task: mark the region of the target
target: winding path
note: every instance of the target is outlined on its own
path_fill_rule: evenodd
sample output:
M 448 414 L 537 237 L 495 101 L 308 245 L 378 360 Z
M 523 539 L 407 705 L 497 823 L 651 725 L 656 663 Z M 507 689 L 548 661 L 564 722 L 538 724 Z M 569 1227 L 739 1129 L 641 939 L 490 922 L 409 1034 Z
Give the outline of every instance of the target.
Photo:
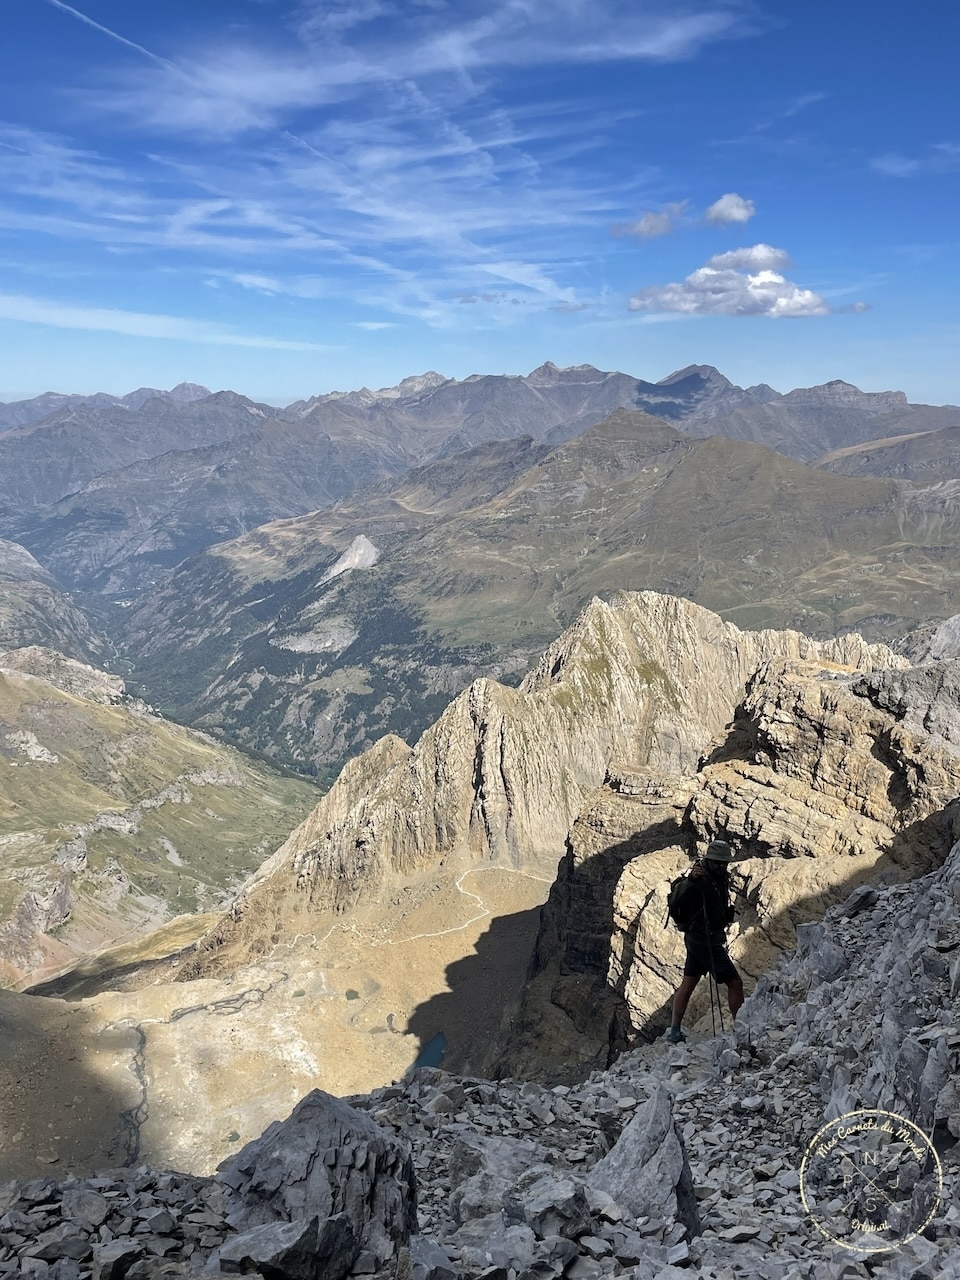
M 467 876 L 484 872 L 496 872 L 519 875 L 552 885 L 554 880 L 513 868 L 494 866 L 470 868 L 458 875 L 455 885 L 458 892 L 478 903 L 481 909 L 479 913 L 462 924 L 438 931 L 422 933 L 402 938 L 387 939 L 380 941 L 371 941 L 371 945 L 376 946 L 397 945 L 422 939 L 440 937 L 464 930 L 474 923 L 492 914 L 480 896 L 463 888 L 462 883 Z

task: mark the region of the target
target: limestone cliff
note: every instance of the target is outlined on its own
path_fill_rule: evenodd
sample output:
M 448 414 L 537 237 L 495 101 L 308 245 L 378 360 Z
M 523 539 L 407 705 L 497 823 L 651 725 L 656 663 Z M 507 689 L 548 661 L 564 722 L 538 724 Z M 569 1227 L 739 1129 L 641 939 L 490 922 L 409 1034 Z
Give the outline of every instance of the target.
M 345 913 L 380 885 L 448 864 L 459 868 L 481 864 L 553 872 L 572 822 L 613 765 L 624 762 L 679 778 L 693 776 L 701 760 L 720 744 L 750 681 L 769 660 L 809 660 L 839 674 L 904 663 L 883 646 L 871 646 L 855 635 L 817 643 L 795 632 L 746 632 L 688 601 L 651 592 L 617 594 L 609 604 L 595 599 L 515 690 L 483 679 L 458 696 L 412 748 L 390 737 L 350 763 L 320 805 L 241 892 L 230 918 L 221 922 L 188 970 L 190 976 L 225 971 L 303 928 L 303 920 L 328 911 Z
M 816 919 L 859 884 L 910 879 L 939 867 L 960 831 L 960 740 L 957 709 L 960 663 L 950 662 L 903 670 L 891 668 L 857 676 L 817 662 L 775 658 L 764 662 L 751 680 L 727 734 L 694 775 L 685 777 L 611 768 L 573 827 L 564 862 L 544 914 L 536 964 L 508 1049 L 498 1061 L 501 1071 L 528 1071 L 544 1059 L 545 1044 L 558 1074 L 605 1060 L 610 1051 L 661 1029 L 683 965 L 682 938 L 665 924 L 667 887 L 702 842 L 720 835 L 738 850 L 739 921 L 732 932 L 730 952 L 750 983 L 795 943 L 796 925 Z M 703 984 L 693 1016 L 706 1009 L 707 987 Z

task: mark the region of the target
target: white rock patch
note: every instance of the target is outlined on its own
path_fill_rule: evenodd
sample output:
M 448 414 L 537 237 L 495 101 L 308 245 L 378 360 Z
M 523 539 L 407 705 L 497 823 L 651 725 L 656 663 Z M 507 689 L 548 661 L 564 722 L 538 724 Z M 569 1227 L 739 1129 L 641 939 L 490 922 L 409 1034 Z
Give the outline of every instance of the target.
M 59 757 L 41 744 L 33 732 L 21 730 L 6 734 L 6 741 L 19 750 L 20 754 L 26 757 L 30 761 L 38 763 L 55 764 L 59 763 Z
M 318 584 L 322 586 L 345 573 L 357 569 L 369 568 L 376 564 L 380 557 L 380 551 L 366 536 L 361 534 L 354 539 L 348 548 L 330 568 L 325 571 Z

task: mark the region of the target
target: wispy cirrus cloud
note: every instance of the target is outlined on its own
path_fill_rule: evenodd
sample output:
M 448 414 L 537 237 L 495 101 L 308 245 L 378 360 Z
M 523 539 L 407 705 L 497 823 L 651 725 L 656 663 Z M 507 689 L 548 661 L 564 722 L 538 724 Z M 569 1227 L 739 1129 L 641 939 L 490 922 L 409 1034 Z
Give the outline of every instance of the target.
M 165 134 L 191 132 L 209 136 L 235 136 L 250 130 L 277 129 L 300 111 L 340 103 L 392 84 L 442 80 L 461 95 L 476 95 L 475 76 L 510 72 L 522 68 L 643 61 L 664 62 L 688 60 L 711 42 L 753 34 L 758 27 L 746 19 L 739 4 L 722 2 L 668 6 L 624 0 L 577 0 L 475 1 L 459 7 L 453 16 L 448 7 L 408 9 L 371 0 L 359 5 L 301 4 L 293 26 L 298 38 L 291 47 L 266 49 L 241 43 L 213 45 L 172 60 L 163 58 L 57 0 L 47 0 L 143 54 L 152 65 L 88 93 L 89 103 Z
M 746 37 L 756 31 L 739 0 L 522 0 L 490 0 L 404 5 L 387 0 L 310 0 L 277 6 L 282 18 L 269 41 L 194 42 L 159 54 L 116 27 L 105 27 L 74 6 L 47 2 L 141 56 L 133 70 L 124 59 L 72 92 L 80 109 L 121 122 L 120 134 L 152 137 L 120 175 L 103 172 L 99 156 L 78 154 L 73 185 L 42 187 L 56 166 L 32 160 L 0 199 L 0 226 L 72 240 L 86 239 L 123 254 L 148 250 L 182 264 L 200 262 L 201 279 L 277 297 L 337 299 L 440 326 L 462 323 L 468 310 L 482 324 L 490 309 L 460 307 L 458 293 L 483 297 L 490 276 L 510 284 L 510 294 L 531 309 L 573 311 L 581 308 L 583 243 L 631 206 L 654 169 L 637 166 L 629 177 L 612 179 L 601 154 L 634 101 L 572 95 L 532 100 L 514 86 L 520 68 L 550 77 L 566 67 L 690 60 L 712 42 Z M 685 217 L 683 203 L 641 214 L 634 235 L 658 234 L 657 226 Z
M 157 338 L 204 344 L 295 351 L 315 351 L 330 350 L 328 345 L 288 340 L 259 335 L 244 334 L 218 322 L 105 308 L 97 308 L 29 296 L 0 293 L 0 319 L 59 328 L 113 333 L 136 337 Z
M 792 261 L 786 251 L 766 244 L 758 244 L 716 255 L 680 282 L 645 287 L 634 294 L 629 301 L 629 310 L 652 313 L 676 313 L 689 316 L 704 315 L 791 317 L 812 317 L 832 314 L 834 310 L 820 294 L 800 286 L 784 277 L 780 271 Z M 855 304 L 851 310 L 866 310 L 865 304 Z
M 870 160 L 870 166 L 873 171 L 890 177 L 907 178 L 948 173 L 960 170 L 960 144 L 952 142 L 943 142 L 936 144 L 932 144 L 920 153 L 910 156 L 895 152 L 887 152 Z
M 103 34 L 112 40 L 142 55 L 160 66 L 169 67 L 173 65 L 136 42 L 132 41 L 108 27 L 96 21 L 84 13 L 60 0 L 46 0 L 47 4 L 67 14 Z

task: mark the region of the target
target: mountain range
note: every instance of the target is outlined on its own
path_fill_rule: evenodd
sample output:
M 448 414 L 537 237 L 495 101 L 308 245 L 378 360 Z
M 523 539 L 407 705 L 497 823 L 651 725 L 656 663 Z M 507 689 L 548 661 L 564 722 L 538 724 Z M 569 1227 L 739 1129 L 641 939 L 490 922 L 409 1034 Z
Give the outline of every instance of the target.
M 144 400 L 145 390 L 121 399 L 71 397 L 43 417 L 27 421 L 25 405 L 49 409 L 50 396 L 15 405 L 22 423 L 0 435 L 0 535 L 24 545 L 70 589 L 124 599 L 151 588 L 161 573 L 199 550 L 267 522 L 323 508 L 369 484 L 480 444 L 529 436 L 555 446 L 575 437 L 619 408 L 643 410 L 696 437 L 715 434 L 759 443 L 805 461 L 876 438 L 892 438 L 960 426 L 960 409 L 910 405 L 901 392 L 864 393 L 842 381 L 780 395 L 765 385 L 740 389 L 710 366 L 689 366 L 656 383 L 583 365 L 561 370 L 548 362 L 525 377 L 475 375 L 459 381 L 433 373 L 406 379 L 395 388 L 329 394 L 276 409 L 230 392 L 209 393 L 190 384 Z M 887 474 L 875 450 L 876 473 Z
M 97 393 L 88 396 L 79 394 L 45 393 L 29 399 L 0 404 L 0 432 L 41 420 L 49 415 L 81 405 L 103 407 L 116 405 L 130 409 L 138 409 L 152 399 L 160 399 L 175 403 L 184 403 L 209 396 L 209 389 L 194 383 L 184 382 L 167 391 L 143 387 L 120 397 L 104 393 Z
M 659 1144 L 671 1146 L 669 1188 L 704 1215 L 706 1239 L 682 1240 L 673 1208 L 652 1208 L 658 1249 L 646 1275 L 709 1258 L 709 1273 L 793 1275 L 798 1137 L 812 1136 L 821 1116 L 889 1107 L 932 1135 L 952 1189 L 960 1150 L 959 925 L 950 885 L 960 855 L 960 410 L 911 404 L 898 392 L 864 393 L 842 381 L 780 395 L 768 387 L 737 388 L 707 365 L 682 370 L 660 382 L 546 364 L 523 379 L 429 375 L 276 408 L 231 392 L 71 402 L 0 433 L 0 1272 L 47 1260 L 60 1277 L 194 1269 L 221 1245 L 225 1202 L 194 1179 L 172 1241 L 176 1174 L 149 1175 L 142 1163 L 203 1175 L 268 1126 L 263 1143 L 285 1145 L 275 1122 L 318 1084 L 341 1095 L 402 1080 L 354 1102 L 370 1114 L 362 1145 L 327 1142 L 353 1188 L 386 1128 L 415 1136 L 422 1226 L 411 1274 L 598 1279 L 650 1261 L 647 1209 L 624 1197 L 639 1179 L 660 1185 L 665 1151 L 633 1141 L 655 1111 Z M 713 838 L 730 841 L 739 860 L 737 920 L 727 942 L 750 995 L 732 1035 L 712 1036 L 710 996 L 702 983 L 686 1014 L 690 1045 L 657 1044 L 683 964 L 683 940 L 664 926 L 667 888 Z M 248 1231 L 229 1242 L 239 1270 L 267 1253 L 284 1268 L 318 1220 Z M 957 1245 L 951 1208 L 936 1218 L 909 1261 L 932 1275 Z M 579 1179 L 630 1152 L 613 1200 Z M 277 1185 L 276 1166 L 244 1155 L 220 1167 Z M 554 1234 L 561 1205 L 579 1204 L 569 1241 Z M 86 1188 L 74 1176 L 123 1165 Z

